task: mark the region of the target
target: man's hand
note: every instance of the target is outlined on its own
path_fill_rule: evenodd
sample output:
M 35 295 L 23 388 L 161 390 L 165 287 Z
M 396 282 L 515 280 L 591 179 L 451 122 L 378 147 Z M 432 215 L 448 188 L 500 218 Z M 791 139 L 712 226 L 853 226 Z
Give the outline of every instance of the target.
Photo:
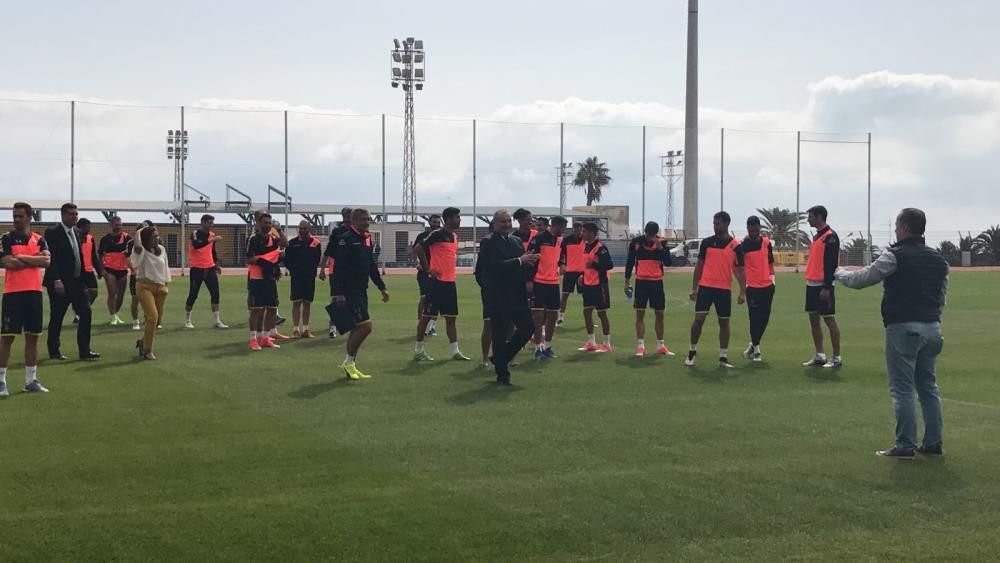
M 434 279 L 438 279 L 441 273 L 434 269 L 428 267 L 426 270 L 427 276 Z
M 741 291 L 738 297 L 737 302 L 738 305 L 744 305 L 746 301 L 746 297 L 745 293 Z
M 223 239 L 223 237 L 217 235 L 209 239 L 209 242 L 216 243 L 221 242 Z
M 629 294 L 631 290 L 632 292 L 632 285 L 629 280 L 626 280 L 624 289 L 624 293 L 627 297 Z
M 63 283 L 59 280 L 55 280 L 53 283 L 53 289 L 57 295 L 65 295 L 65 288 Z
M 533 295 L 533 291 L 534 285 L 532 281 L 528 281 L 525 285 L 526 286 L 526 290 L 529 296 L 530 300 Z
M 221 276 L 222 274 L 222 270 L 221 266 L 217 265 L 214 267 L 216 274 Z
M 333 298 L 334 304 L 339 307 L 344 306 L 346 303 L 346 297 L 343 295 L 334 295 Z
M 320 281 L 325 281 L 326 279 L 326 272 L 324 267 L 323 269 L 321 269 L 318 276 Z
M 559 267 L 559 271 L 560 277 L 564 276 L 566 272 L 566 268 L 564 264 Z
M 830 302 L 831 298 L 830 288 L 825 287 L 820 290 L 819 295 L 819 300 Z
M 692 290 L 689 295 L 690 301 L 695 302 L 696 302 L 697 298 L 698 291 L 696 290 Z
M 388 303 L 390 300 L 390 294 L 384 289 L 381 290 L 382 299 L 383 303 Z
M 538 254 L 532 251 L 533 252 L 527 252 L 520 257 L 521 265 L 536 265 L 540 257 Z

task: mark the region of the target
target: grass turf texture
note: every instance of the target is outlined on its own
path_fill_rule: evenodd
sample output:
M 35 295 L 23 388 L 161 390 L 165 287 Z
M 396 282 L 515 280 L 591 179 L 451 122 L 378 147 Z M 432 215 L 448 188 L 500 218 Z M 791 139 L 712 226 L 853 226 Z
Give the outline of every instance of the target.
M 554 346 L 560 358 L 538 365 L 524 352 L 511 389 L 498 388 L 476 362 L 448 362 L 446 336 L 426 339 L 438 363 L 412 364 L 416 283 L 408 276 L 388 279 L 394 300 L 386 306 L 371 298 L 375 329 L 358 362 L 373 380 L 349 383 L 337 367 L 344 355 L 344 339 L 289 342 L 279 351 L 248 352 L 242 277 L 224 278 L 223 316 L 233 329 L 211 330 L 206 293 L 198 304 L 194 331 L 182 329 L 187 279 L 176 279 L 153 363 L 133 359 L 136 334 L 127 327 L 109 327 L 99 298 L 94 348 L 105 355 L 99 363 L 42 364 L 39 377 L 53 392 L 45 396 L 18 394 L 23 375 L 18 344 L 8 378 L 15 395 L 0 404 L 4 435 L 0 466 L 0 560 L 393 560 L 456 561 L 805 559 L 874 560 L 902 556 L 940 560 L 992 560 L 1000 546 L 1000 445 L 994 433 L 1000 421 L 1000 384 L 989 359 L 1000 317 L 996 273 L 953 274 L 945 327 L 947 342 L 939 368 L 944 397 L 946 458 L 902 462 L 878 458 L 873 451 L 893 444 L 893 421 L 883 363 L 877 287 L 862 293 L 837 289 L 846 365 L 840 372 L 800 367 L 812 352 L 803 305 L 803 283 L 794 275 L 779 275 L 774 314 L 763 348 L 766 362 L 724 372 L 714 367 L 717 329 L 713 314 L 706 326 L 697 368 L 682 366 L 693 308 L 686 298 L 689 274 L 671 275 L 668 284 L 667 341 L 678 357 L 634 359 L 633 315 L 617 281 L 613 291 L 614 355 L 589 355 L 574 351 L 584 340 L 578 295 L 570 303 L 567 327 L 558 331 Z M 459 279 L 462 312 L 459 325 L 463 352 L 478 359 L 479 303 L 474 281 Z M 734 306 L 733 359 L 747 342 L 746 308 Z M 313 327 L 324 334 L 325 314 L 318 306 Z M 68 329 L 63 347 L 73 349 L 73 329 Z

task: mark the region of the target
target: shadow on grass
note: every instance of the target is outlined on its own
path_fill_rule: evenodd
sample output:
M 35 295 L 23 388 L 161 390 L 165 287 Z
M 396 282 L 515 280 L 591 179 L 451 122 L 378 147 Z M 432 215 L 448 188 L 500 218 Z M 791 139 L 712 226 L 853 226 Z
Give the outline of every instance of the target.
M 489 382 L 479 387 L 448 398 L 447 402 L 455 406 L 467 406 L 486 401 L 506 401 L 512 393 L 523 390 L 523 388 L 517 385 L 506 386 L 498 384 L 494 382 Z
M 841 383 L 842 381 L 840 370 L 835 368 L 830 369 L 818 368 L 809 368 L 804 371 L 804 375 L 815 383 Z
M 586 363 L 597 362 L 602 354 L 594 352 L 578 352 L 580 353 L 575 353 L 564 356 L 566 363 Z
M 305 386 L 295 391 L 288 393 L 288 397 L 301 400 L 309 400 L 314 399 L 325 393 L 350 386 L 351 381 L 345 377 L 336 380 L 313 384 Z
M 473 368 L 467 371 L 452 373 L 451 377 L 460 381 L 470 381 L 490 379 L 494 378 L 495 376 L 492 365 L 488 369 L 480 366 L 477 364 Z
M 421 375 L 443 366 L 445 362 L 437 361 L 420 361 L 410 360 L 398 373 L 405 376 L 416 376 Z
M 128 359 L 110 362 L 101 360 L 87 361 L 78 360 L 72 361 L 67 365 L 72 371 L 85 372 L 89 372 L 98 371 L 133 365 L 141 365 L 146 361 L 136 355 L 131 355 Z
M 704 370 L 694 366 L 687 366 L 689 377 L 699 379 L 704 383 L 721 383 L 738 378 L 740 374 L 738 369 L 730 368 L 715 367 L 710 370 Z

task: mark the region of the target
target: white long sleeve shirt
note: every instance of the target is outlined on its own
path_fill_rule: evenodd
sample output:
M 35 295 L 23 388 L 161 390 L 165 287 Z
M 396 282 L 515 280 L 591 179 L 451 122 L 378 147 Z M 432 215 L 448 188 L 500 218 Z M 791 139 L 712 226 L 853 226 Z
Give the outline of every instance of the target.
M 162 245 L 158 245 L 159 251 L 159 256 L 136 245 L 132 253 L 129 257 L 129 261 L 132 267 L 136 269 L 136 275 L 138 280 L 148 281 L 159 284 L 169 284 L 171 280 L 171 275 L 167 257 L 167 253 Z

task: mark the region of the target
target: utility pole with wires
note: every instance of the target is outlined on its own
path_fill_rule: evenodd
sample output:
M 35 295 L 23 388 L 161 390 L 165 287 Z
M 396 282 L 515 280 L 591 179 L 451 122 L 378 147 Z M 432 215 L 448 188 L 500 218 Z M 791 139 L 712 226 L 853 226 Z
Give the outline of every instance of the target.
M 684 163 L 681 150 L 672 151 L 665 155 L 660 156 L 661 164 L 661 175 L 667 183 L 666 225 L 666 229 L 675 230 L 674 215 L 674 198 L 675 186 L 680 179 L 684 176 Z

